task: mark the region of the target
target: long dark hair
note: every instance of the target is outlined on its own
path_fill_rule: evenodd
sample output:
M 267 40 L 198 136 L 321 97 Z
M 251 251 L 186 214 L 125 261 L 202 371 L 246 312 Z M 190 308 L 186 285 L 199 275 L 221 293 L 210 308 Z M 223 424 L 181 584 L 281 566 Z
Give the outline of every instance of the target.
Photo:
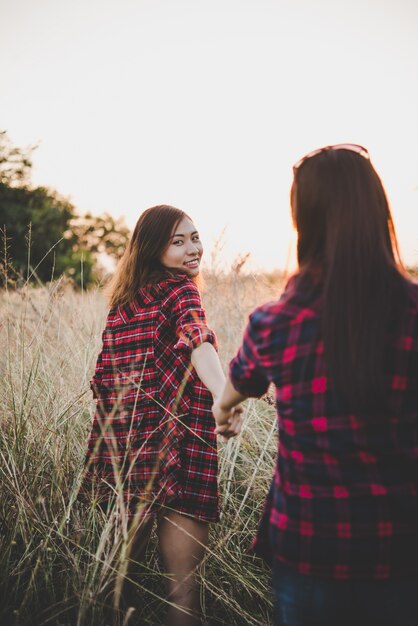
M 388 332 L 399 327 L 406 304 L 406 283 L 388 201 L 381 181 L 369 159 L 354 151 L 346 149 L 326 149 L 307 159 L 296 169 L 291 192 L 292 215 L 298 234 L 297 252 L 302 284 L 313 268 L 319 268 L 322 283 L 321 326 L 327 370 L 336 390 L 342 393 L 352 407 L 368 409 L 381 407 L 385 394 L 383 364 Z
M 169 205 L 158 205 L 145 210 L 138 219 L 134 231 L 127 247 L 119 263 L 107 290 L 110 308 L 130 302 L 134 299 L 138 289 L 148 284 L 157 282 L 169 274 L 168 270 L 160 263 L 161 256 L 168 244 L 174 229 L 182 219 L 189 216 L 183 211 Z

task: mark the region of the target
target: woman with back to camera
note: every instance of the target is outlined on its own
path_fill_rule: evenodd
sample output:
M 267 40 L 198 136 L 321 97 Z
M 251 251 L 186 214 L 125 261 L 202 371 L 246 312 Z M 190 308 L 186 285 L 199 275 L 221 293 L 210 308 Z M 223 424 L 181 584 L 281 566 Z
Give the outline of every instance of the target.
M 110 286 L 110 309 L 103 335 L 103 344 L 91 384 L 97 403 L 88 445 L 85 480 L 85 490 L 101 500 L 102 506 L 118 511 L 119 518 L 130 521 L 130 559 L 139 560 L 156 517 L 159 546 L 168 581 L 168 607 L 167 622 L 169 626 L 199 624 L 199 593 L 194 572 L 202 560 L 207 543 L 209 522 L 218 522 L 217 449 L 214 420 L 211 411 L 212 402 L 222 390 L 225 379 L 217 353 L 215 335 L 208 327 L 196 281 L 199 273 L 203 248 L 197 229 L 187 214 L 173 206 L 159 205 L 142 212 Z M 238 429 L 242 410 L 240 406 L 234 413 L 233 427 Z
M 279 431 L 278 457 L 275 472 L 254 546 L 257 553 L 272 561 L 276 625 L 412 626 L 418 624 L 418 285 L 409 278 L 401 265 L 392 219 L 384 189 L 365 148 L 350 143 L 318 149 L 295 164 L 291 198 L 292 215 L 297 231 L 298 272 L 290 279 L 279 302 L 262 306 L 251 315 L 240 350 L 230 364 L 230 376 L 223 393 L 213 408 L 218 423 L 227 422 L 234 406 L 248 396 L 259 397 L 265 393 L 271 381 L 275 386 Z

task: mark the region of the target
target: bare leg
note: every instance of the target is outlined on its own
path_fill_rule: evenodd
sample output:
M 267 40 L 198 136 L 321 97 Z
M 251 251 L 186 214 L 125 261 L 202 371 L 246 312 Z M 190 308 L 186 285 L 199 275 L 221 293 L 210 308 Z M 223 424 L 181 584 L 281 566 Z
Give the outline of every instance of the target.
M 132 524 L 129 530 L 129 556 L 132 561 L 141 561 L 150 538 L 154 519 L 151 517 L 140 521 L 140 522 L 136 527 Z
M 169 577 L 168 590 L 168 600 L 177 606 L 169 606 L 167 616 L 167 626 L 197 626 L 200 622 L 199 591 L 195 574 L 196 569 L 202 561 L 208 541 L 209 524 L 175 512 L 168 512 L 159 519 L 158 526 L 158 536 L 161 555 L 165 569 Z
M 136 589 L 137 591 L 136 577 L 140 570 L 140 563 L 142 560 L 149 540 L 153 525 L 153 518 L 141 519 L 138 524 L 132 523 L 129 532 L 125 566 L 125 579 L 121 588 L 123 600 L 126 606 L 135 606 L 136 602 Z

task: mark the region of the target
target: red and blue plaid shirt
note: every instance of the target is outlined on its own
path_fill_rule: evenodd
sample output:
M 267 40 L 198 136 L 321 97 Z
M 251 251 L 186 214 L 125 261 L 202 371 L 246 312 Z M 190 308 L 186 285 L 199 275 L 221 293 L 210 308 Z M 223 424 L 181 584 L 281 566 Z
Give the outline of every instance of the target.
M 320 332 L 320 284 L 309 296 L 296 289 L 292 279 L 278 302 L 261 306 L 251 315 L 241 348 L 230 364 L 230 377 L 235 388 L 246 395 L 258 397 L 265 393 L 270 383 L 274 383 L 278 416 L 279 436 L 277 464 L 254 547 L 257 553 L 268 559 L 272 557 L 305 574 L 339 579 L 360 578 L 384 579 L 418 574 L 418 284 L 408 283 L 409 303 L 403 336 L 388 338 L 385 363 L 388 391 L 387 412 L 377 417 L 350 412 L 337 400 L 327 376 Z
M 216 338 L 207 323 L 199 292 L 194 282 L 185 275 L 175 275 L 140 289 L 132 302 L 110 310 L 102 336 L 103 342 L 91 383 L 97 397 L 97 405 L 88 442 L 85 474 L 82 495 L 93 492 L 105 500 L 110 500 L 119 492 L 129 515 L 133 516 L 139 504 L 151 504 L 147 510 L 154 512 L 162 505 L 169 505 L 178 511 L 204 521 L 217 521 L 219 517 L 219 504 L 217 478 L 217 445 L 214 420 L 211 409 L 213 401 L 212 396 L 191 366 L 191 352 L 202 343 L 209 342 L 216 346 Z

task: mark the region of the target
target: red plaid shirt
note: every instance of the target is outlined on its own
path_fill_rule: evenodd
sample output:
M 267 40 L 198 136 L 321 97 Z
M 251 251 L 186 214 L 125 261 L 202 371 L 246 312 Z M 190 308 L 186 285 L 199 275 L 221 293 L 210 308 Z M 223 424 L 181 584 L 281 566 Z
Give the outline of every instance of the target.
M 184 275 L 179 275 L 139 290 L 138 295 L 132 303 L 112 309 L 109 313 L 103 335 L 103 344 L 91 384 L 98 394 L 97 406 L 88 443 L 85 484 L 89 489 L 93 488 L 105 499 L 109 499 L 118 491 L 123 493 L 123 500 L 129 513 L 134 514 L 136 505 L 145 502 L 152 503 L 152 508 L 164 504 L 205 521 L 218 520 L 217 447 L 212 411 L 212 396 L 197 376 L 190 363 L 191 351 L 205 341 L 216 345 L 214 333 L 209 329 L 196 285 Z
M 385 362 L 389 398 L 386 413 L 377 417 L 350 413 L 335 397 L 326 374 L 322 340 L 319 335 L 321 286 L 317 283 L 315 293 L 309 297 L 296 290 L 295 283 L 291 280 L 279 301 L 259 308 L 251 315 L 242 346 L 230 365 L 231 381 L 237 390 L 247 395 L 258 397 L 265 393 L 270 383 L 274 383 L 278 416 L 279 436 L 277 464 L 255 545 L 256 551 L 267 559 L 272 556 L 301 573 L 340 579 L 357 578 L 387 579 L 393 577 L 416 575 L 418 571 L 418 284 L 409 283 L 409 304 L 403 336 L 388 338 Z

